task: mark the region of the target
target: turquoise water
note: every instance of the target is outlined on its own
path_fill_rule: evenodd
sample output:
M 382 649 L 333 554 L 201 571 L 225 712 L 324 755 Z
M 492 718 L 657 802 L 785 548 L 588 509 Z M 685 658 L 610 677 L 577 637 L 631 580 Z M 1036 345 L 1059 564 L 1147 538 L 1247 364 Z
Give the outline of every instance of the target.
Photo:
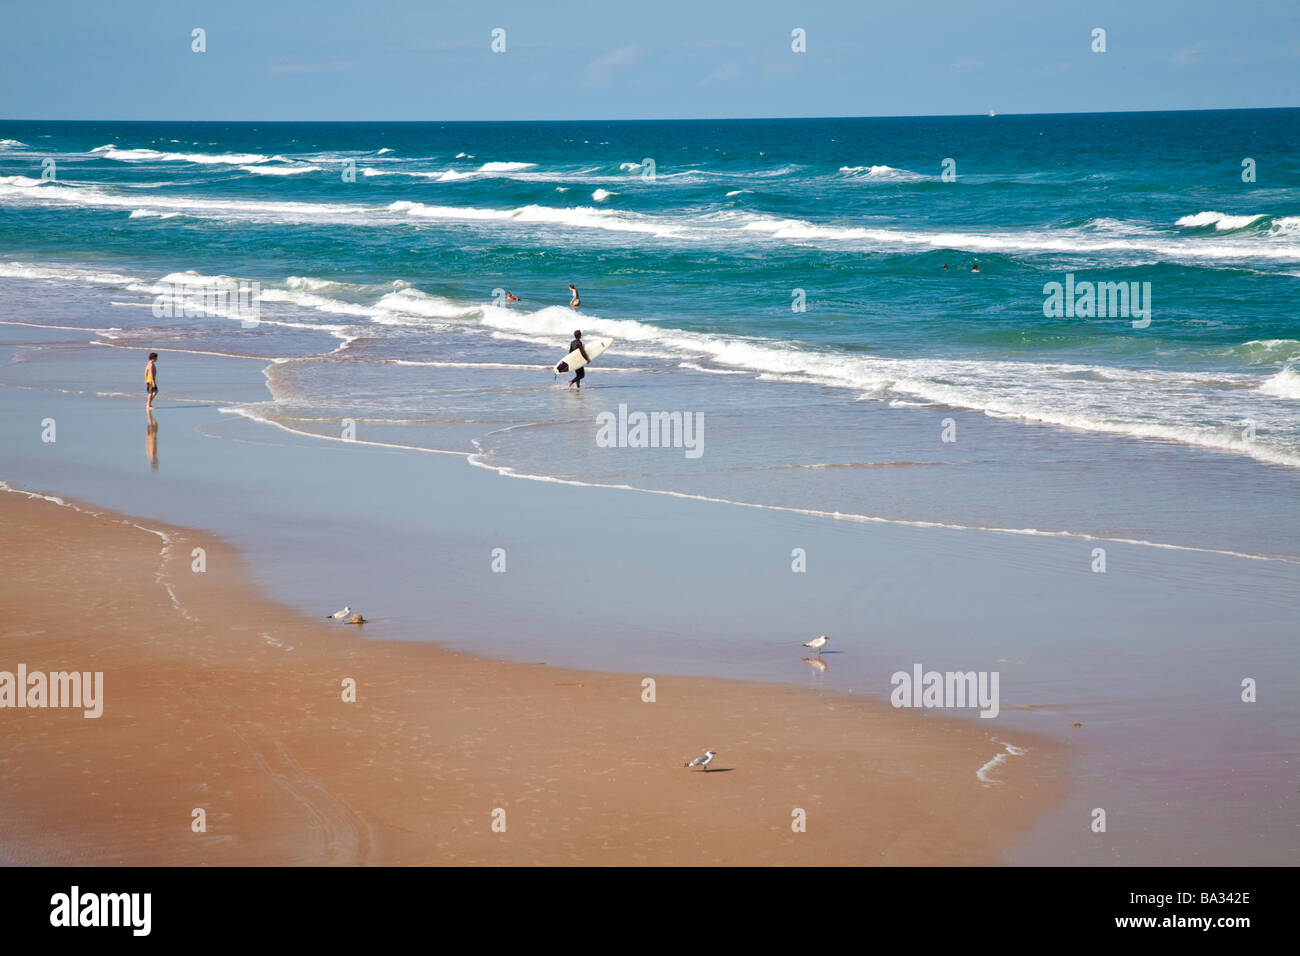
M 129 348 L 266 356 L 268 400 L 240 403 L 229 411 L 336 438 L 352 420 L 356 439 L 473 452 L 476 463 L 518 474 L 649 488 L 793 508 L 967 526 L 1109 534 L 1214 549 L 1295 556 L 1300 527 L 1293 509 L 1300 455 L 1300 110 L 1138 114 L 698 122 L 379 124 L 0 123 L 0 273 L 8 318 L 26 321 L 59 301 L 51 321 L 104 330 L 99 341 Z M 623 406 L 704 416 L 706 444 L 696 460 L 667 449 L 605 449 L 596 442 L 596 416 Z M 158 319 L 148 307 L 159 294 L 220 275 L 261 284 L 257 327 L 215 313 Z M 1149 325 L 1128 315 L 1067 319 L 1044 315 L 1045 285 L 1074 281 L 1132 283 L 1149 290 Z M 616 341 L 575 397 L 547 371 L 577 328 Z M 99 390 L 131 394 L 139 374 Z M 583 295 L 578 315 L 567 307 L 570 281 Z M 44 159 L 55 161 L 56 182 L 40 181 Z M 1242 182 L 1245 158 L 1254 160 L 1256 182 Z M 495 289 L 521 297 L 507 307 Z

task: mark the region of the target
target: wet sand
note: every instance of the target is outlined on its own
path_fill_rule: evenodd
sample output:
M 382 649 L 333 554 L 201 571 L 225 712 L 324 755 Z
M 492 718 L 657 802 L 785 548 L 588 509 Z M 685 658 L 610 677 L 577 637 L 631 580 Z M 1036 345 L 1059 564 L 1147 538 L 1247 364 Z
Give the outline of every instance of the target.
M 431 645 L 363 639 L 358 628 L 301 615 L 263 596 L 238 552 L 211 536 L 85 506 L 86 512 L 17 493 L 0 493 L 0 512 L 7 532 L 0 558 L 0 671 L 103 671 L 105 709 L 98 720 L 69 709 L 0 709 L 0 862 L 107 865 L 444 865 L 807 865 L 992 863 L 1066 794 L 1063 745 L 1019 731 L 1015 742 L 1029 751 L 976 776 L 1003 747 L 981 723 L 894 709 L 875 699 L 811 689 L 708 678 L 601 673 L 494 660 L 455 649 L 458 638 L 429 623 Z M 684 769 L 682 763 L 708 747 L 719 752 L 711 773 Z M 201 539 L 207 571 L 193 573 L 191 550 Z M 645 677 L 656 678 L 654 703 L 642 701 Z M 806 812 L 806 833 L 791 829 L 796 808 Z M 196 808 L 206 813 L 206 833 L 191 828 Z M 356 702 L 342 700 L 346 679 L 356 681 Z

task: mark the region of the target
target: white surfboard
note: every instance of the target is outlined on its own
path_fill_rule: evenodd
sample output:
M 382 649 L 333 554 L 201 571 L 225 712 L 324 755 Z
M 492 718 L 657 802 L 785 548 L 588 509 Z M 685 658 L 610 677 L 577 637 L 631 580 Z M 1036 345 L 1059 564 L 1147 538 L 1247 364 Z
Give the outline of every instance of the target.
M 599 339 L 583 343 L 589 359 L 584 359 L 579 349 L 571 352 L 555 365 L 554 369 L 557 374 L 561 374 L 576 370 L 585 366 L 600 356 L 612 343 L 612 339 Z

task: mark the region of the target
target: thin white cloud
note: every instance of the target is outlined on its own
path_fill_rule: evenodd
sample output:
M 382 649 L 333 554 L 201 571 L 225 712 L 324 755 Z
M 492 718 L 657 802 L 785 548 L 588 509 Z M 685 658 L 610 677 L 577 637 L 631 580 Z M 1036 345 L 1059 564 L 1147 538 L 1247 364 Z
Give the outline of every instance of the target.
M 281 75 L 301 75 L 328 72 L 339 72 L 353 70 L 364 66 L 371 61 L 364 59 L 321 61 L 312 62 L 306 61 L 293 61 L 280 59 L 271 62 L 268 67 L 269 74 L 274 76 Z
M 701 85 L 708 85 L 733 81 L 741 75 L 741 62 L 733 58 L 720 64 L 701 81 Z
M 594 59 L 583 70 L 582 76 L 585 81 L 594 85 L 603 85 L 609 82 L 615 73 L 635 65 L 642 57 L 642 51 L 638 45 L 633 44 L 617 48 Z
M 1193 65 L 1200 61 L 1202 55 L 1202 51 L 1200 45 L 1192 45 L 1181 49 L 1175 52 L 1171 58 L 1171 62 L 1180 65 Z

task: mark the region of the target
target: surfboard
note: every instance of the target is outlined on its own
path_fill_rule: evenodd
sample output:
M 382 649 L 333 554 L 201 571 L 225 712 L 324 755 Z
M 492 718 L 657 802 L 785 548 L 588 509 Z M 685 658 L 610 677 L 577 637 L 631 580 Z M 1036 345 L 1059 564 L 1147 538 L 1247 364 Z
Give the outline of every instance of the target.
M 582 354 L 579 350 L 573 350 L 555 365 L 554 369 L 557 374 L 561 374 L 576 370 L 589 364 L 589 360 L 583 359 Z M 593 361 L 601 355 L 613 341 L 609 339 L 598 339 L 590 342 L 584 342 L 585 349 L 590 360 Z

